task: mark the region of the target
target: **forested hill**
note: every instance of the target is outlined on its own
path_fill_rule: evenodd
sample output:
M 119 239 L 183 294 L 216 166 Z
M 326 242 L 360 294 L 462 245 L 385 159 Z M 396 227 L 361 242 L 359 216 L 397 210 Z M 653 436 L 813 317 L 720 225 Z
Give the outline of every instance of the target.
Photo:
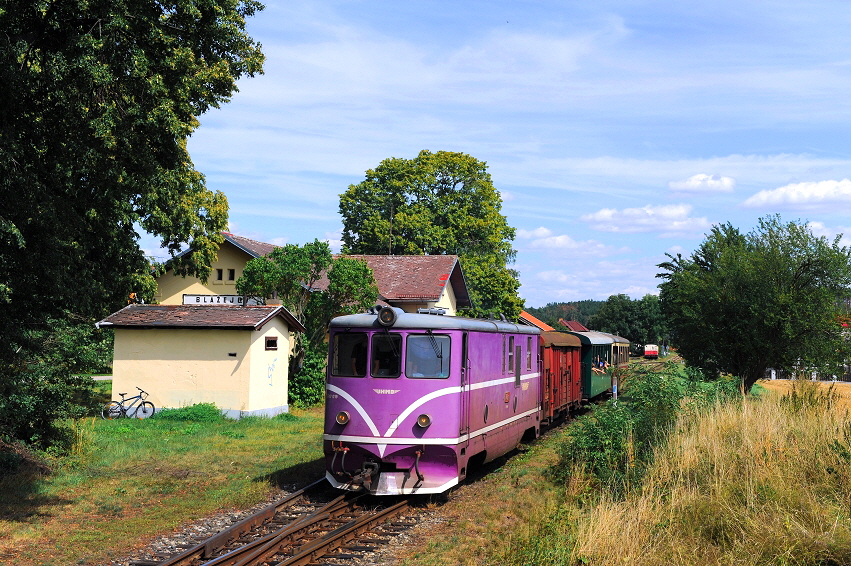
M 598 312 L 605 301 L 589 300 L 581 300 L 572 302 L 550 303 L 543 307 L 539 308 L 527 307 L 526 311 L 541 320 L 554 327 L 558 327 L 558 321 L 561 317 L 566 320 L 576 320 L 587 326 L 590 317 Z

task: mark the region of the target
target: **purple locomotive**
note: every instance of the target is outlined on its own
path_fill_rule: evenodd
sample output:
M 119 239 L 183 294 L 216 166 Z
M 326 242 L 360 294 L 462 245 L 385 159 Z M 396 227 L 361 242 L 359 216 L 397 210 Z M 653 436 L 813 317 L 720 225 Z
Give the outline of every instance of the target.
M 464 479 L 469 467 L 488 462 L 512 450 L 525 435 L 535 438 L 540 431 L 541 399 L 539 372 L 539 332 L 538 328 L 493 320 L 480 320 L 439 315 L 434 308 L 428 313 L 406 313 L 397 308 L 384 307 L 375 313 L 335 317 L 330 325 L 324 444 L 327 478 L 333 486 L 348 490 L 364 490 L 376 495 L 442 493 Z

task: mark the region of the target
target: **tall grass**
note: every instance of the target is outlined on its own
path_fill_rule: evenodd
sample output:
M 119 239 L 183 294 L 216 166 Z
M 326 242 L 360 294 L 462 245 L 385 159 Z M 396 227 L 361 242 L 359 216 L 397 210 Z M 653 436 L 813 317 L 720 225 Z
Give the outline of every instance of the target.
M 801 381 L 789 395 L 743 399 L 739 402 L 717 403 L 707 411 L 682 413 L 667 441 L 659 446 L 639 489 L 633 490 L 621 501 L 605 497 L 577 527 L 573 560 L 578 563 L 610 564 L 851 564 L 851 425 L 846 414 L 834 408 L 832 394 L 820 392 L 815 384 Z

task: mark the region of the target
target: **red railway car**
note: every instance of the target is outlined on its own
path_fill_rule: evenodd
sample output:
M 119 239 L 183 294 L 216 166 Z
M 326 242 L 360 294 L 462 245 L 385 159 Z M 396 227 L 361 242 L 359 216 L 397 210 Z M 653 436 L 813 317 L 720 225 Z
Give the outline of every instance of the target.
M 541 335 L 541 354 L 542 396 L 542 421 L 550 422 L 567 415 L 571 409 L 579 406 L 582 400 L 580 361 L 581 342 L 579 338 L 571 334 L 553 331 L 543 331 Z

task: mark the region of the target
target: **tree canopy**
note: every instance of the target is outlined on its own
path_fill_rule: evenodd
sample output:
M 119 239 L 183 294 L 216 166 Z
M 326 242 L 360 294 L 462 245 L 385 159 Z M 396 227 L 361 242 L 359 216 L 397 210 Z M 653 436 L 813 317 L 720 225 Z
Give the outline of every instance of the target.
M 807 225 L 795 222 L 783 223 L 778 215 L 761 218 L 753 232 L 743 234 L 729 223 L 715 226 L 689 259 L 678 255 L 659 265 L 663 269 L 660 299 L 666 319 L 674 334 L 673 341 L 686 361 L 711 373 L 725 372 L 742 378 L 746 391 L 764 375 L 767 368 L 838 373 L 849 352 L 838 319 L 851 285 L 851 249 L 839 245 L 839 236 L 832 242 L 812 234 Z
M 662 342 L 667 332 L 658 296 L 648 294 L 638 300 L 634 300 L 625 294 L 611 295 L 602 305 L 598 312 L 590 318 L 588 325 L 590 328 L 618 335 L 628 339 L 634 343 L 643 344 Z
M 304 336 L 297 335 L 290 363 L 290 397 L 297 404 L 310 405 L 321 400 L 323 390 L 324 368 L 323 360 L 327 349 L 324 343 L 330 321 L 334 316 L 362 312 L 375 304 L 378 294 L 372 271 L 364 261 L 353 258 L 333 258 L 327 242 L 315 240 L 302 246 L 290 244 L 275 248 L 268 256 L 253 259 L 247 263 L 242 275 L 236 282 L 237 292 L 265 303 L 267 298 L 276 297 L 303 323 L 307 331 Z
M 385 159 L 374 169 L 367 170 L 364 181 L 352 185 L 341 195 L 339 209 L 343 219 L 343 252 L 355 254 L 419 255 L 448 254 L 458 255 L 467 280 L 476 315 L 501 313 L 516 318 L 524 305 L 517 293 L 520 284 L 515 271 L 508 268 L 517 254 L 511 245 L 516 233 L 501 213 L 502 200 L 493 184 L 486 163 L 464 153 L 422 150 L 415 159 L 393 158 Z
M 589 324 L 589 319 L 599 311 L 604 301 L 587 299 L 583 300 L 570 302 L 550 303 L 543 307 L 536 308 L 530 307 L 526 307 L 527 311 L 534 316 L 555 328 L 560 328 L 559 319 L 570 320 L 575 320 L 586 326 Z
M 174 259 L 175 272 L 207 277 L 226 226 L 228 207 L 224 193 L 209 190 L 188 155 L 186 141 L 199 124 L 197 116 L 231 99 L 238 78 L 263 72 L 261 47 L 245 33 L 245 19 L 263 7 L 254 0 L 173 0 L 169 2 L 145 2 L 137 0 L 55 0 L 51 2 L 8 0 L 0 8 L 0 144 L 0 293 L 0 322 L 6 339 L 0 341 L 0 374 L 5 376 L 0 396 L 19 394 L 22 386 L 17 380 L 39 357 L 38 329 L 45 329 L 52 317 L 64 317 L 70 312 L 90 322 L 123 305 L 130 291 L 150 296 L 155 288 L 150 265 L 138 244 L 140 228 L 158 237 L 174 256 L 187 243 L 193 252 Z M 26 430 L 9 433 L 18 438 L 28 437 Z M 9 431 L 0 413 L 0 432 Z

